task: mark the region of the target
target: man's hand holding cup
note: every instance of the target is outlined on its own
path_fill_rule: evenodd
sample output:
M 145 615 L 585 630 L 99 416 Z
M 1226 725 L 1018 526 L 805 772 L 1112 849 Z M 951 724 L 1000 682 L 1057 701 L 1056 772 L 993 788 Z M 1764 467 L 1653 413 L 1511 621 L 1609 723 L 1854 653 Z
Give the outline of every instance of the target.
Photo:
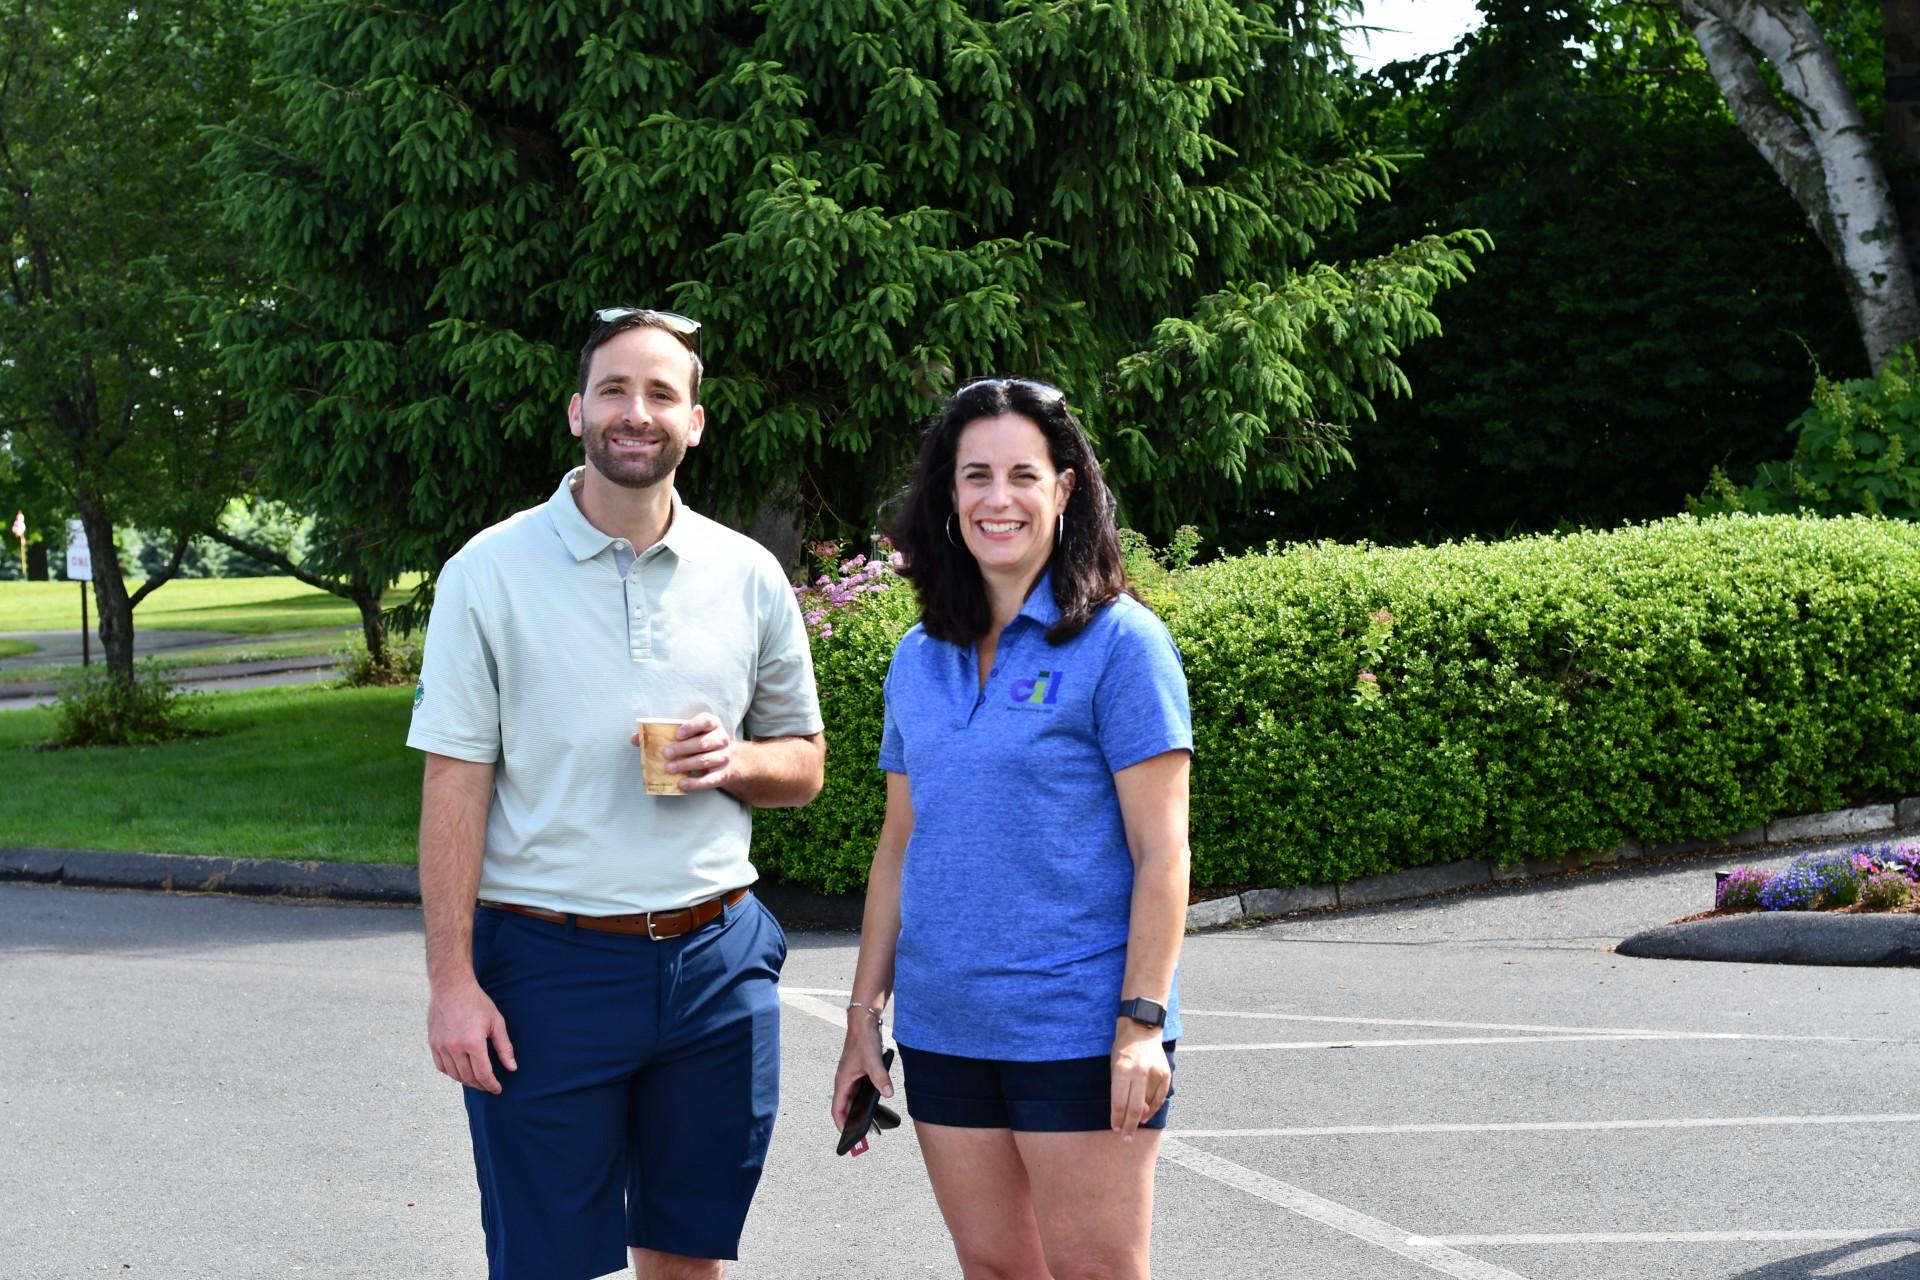
M 640 718 L 632 742 L 642 750 L 643 777 L 647 793 L 657 795 L 677 795 L 721 787 L 733 780 L 733 740 L 713 713 L 701 713 L 688 719 Z

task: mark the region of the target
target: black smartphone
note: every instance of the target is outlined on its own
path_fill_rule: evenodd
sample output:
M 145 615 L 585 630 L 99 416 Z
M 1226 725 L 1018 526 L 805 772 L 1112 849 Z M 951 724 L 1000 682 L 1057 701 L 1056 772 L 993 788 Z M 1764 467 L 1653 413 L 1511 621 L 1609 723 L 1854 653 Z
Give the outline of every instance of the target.
M 839 1133 L 836 1155 L 861 1154 L 865 1151 L 867 1134 L 874 1127 L 889 1131 L 900 1124 L 899 1114 L 880 1101 L 880 1095 L 870 1078 L 863 1075 L 854 1084 L 849 1102 L 845 1127 Z M 895 1050 L 886 1049 L 883 1054 L 883 1066 L 890 1072 Z

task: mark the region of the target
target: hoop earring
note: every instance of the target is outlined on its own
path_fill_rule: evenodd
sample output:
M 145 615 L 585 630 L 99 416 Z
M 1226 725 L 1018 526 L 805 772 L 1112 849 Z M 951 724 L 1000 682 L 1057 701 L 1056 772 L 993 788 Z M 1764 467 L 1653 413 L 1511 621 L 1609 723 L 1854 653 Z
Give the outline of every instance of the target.
M 957 513 L 950 512 L 945 526 L 946 536 L 951 545 L 958 547 L 962 545 L 954 536 L 954 529 Z

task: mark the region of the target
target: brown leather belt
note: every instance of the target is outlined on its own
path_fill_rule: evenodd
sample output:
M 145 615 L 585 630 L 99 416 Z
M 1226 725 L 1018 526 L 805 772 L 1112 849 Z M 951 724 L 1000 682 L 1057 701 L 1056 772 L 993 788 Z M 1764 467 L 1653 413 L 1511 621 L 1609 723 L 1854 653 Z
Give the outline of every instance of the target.
M 572 925 L 582 929 L 648 937 L 656 941 L 671 939 L 693 932 L 721 915 L 724 911 L 745 899 L 750 893 L 749 887 L 743 887 L 682 909 L 608 916 L 576 915 L 528 905 L 480 900 L 478 906 L 524 915 L 551 922 Z

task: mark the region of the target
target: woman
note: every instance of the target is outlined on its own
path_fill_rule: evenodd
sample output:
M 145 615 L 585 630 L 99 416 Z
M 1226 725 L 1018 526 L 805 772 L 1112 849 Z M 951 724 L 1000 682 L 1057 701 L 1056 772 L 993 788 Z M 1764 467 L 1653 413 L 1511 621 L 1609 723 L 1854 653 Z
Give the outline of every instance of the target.
M 1168 632 L 1127 590 L 1109 494 L 1087 441 L 1057 388 L 1021 379 L 976 381 L 959 389 L 925 439 L 895 537 L 920 598 L 923 620 L 900 641 L 886 680 L 886 812 L 870 875 L 860 950 L 832 1106 L 837 1125 L 862 1074 L 890 1097 L 879 1026 L 890 995 L 898 994 L 895 1028 L 915 1131 L 967 1278 L 1148 1277 L 1153 1178 L 1179 1027 L 1174 979 L 1188 887 L 1187 817 L 1191 730 L 1185 679 Z

